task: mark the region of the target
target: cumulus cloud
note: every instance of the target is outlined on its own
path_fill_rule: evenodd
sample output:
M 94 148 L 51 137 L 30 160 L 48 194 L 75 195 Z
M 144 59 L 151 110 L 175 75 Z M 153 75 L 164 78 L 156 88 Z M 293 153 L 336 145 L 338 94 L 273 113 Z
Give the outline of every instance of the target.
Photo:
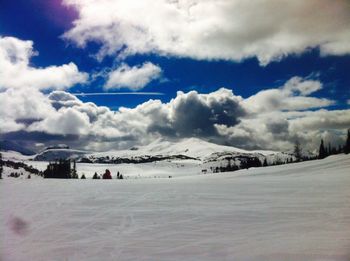
M 82 135 L 86 135 L 88 131 L 90 124 L 88 116 L 86 114 L 72 108 L 61 108 L 55 113 L 48 115 L 43 121 L 33 123 L 29 128 L 29 131 L 42 131 L 51 134 L 61 134 L 65 135 L 69 134 Z
M 235 96 L 231 90 L 222 88 L 217 91 L 209 94 L 199 94 L 194 91 L 188 93 L 178 92 L 177 97 L 170 102 L 171 113 L 170 111 L 171 118 L 170 121 L 173 128 L 178 136 L 202 136 L 206 137 L 216 135 L 217 131 L 215 127 L 216 124 L 222 124 L 228 126 L 232 126 L 238 124 L 241 117 L 247 114 L 241 104 L 242 100 L 241 96 Z
M 294 77 L 289 80 L 282 86 L 276 89 L 269 89 L 261 91 L 245 100 L 244 104 L 250 112 L 257 113 L 285 110 L 289 111 L 294 110 L 304 110 L 308 109 L 326 107 L 334 104 L 334 101 L 324 98 L 306 97 L 309 95 L 321 89 L 322 85 L 319 81 L 315 80 L 310 80 L 304 79 L 300 77 Z
M 146 62 L 140 66 L 136 66 L 130 67 L 126 64 L 122 64 L 119 68 L 109 73 L 107 81 L 104 87 L 108 90 L 111 89 L 116 89 L 127 88 L 136 91 L 144 88 L 147 84 L 161 76 L 162 71 L 160 67 L 149 62 Z
M 101 44 L 101 49 L 97 55 L 99 59 L 107 55 L 117 54 L 124 56 L 135 54 L 157 53 L 163 55 L 169 55 L 199 59 L 220 59 L 238 61 L 255 56 L 262 65 L 277 61 L 290 54 L 299 54 L 311 48 L 319 47 L 322 55 L 342 55 L 350 53 L 350 46 L 348 42 L 350 35 L 350 6 L 347 0 L 338 0 L 334 1 L 326 0 L 271 0 L 257 1 L 233 0 L 208 0 L 204 1 L 192 0 L 171 1 L 165 0 L 145 0 L 141 1 L 119 0 L 64 0 L 65 4 L 75 7 L 79 14 L 79 19 L 75 20 L 72 28 L 64 34 L 64 38 L 74 41 L 77 45 L 83 47 L 90 41 L 95 41 Z
M 39 54 L 33 50 L 33 41 L 24 41 L 14 37 L 0 37 L 0 90 L 12 88 L 33 88 L 41 90 L 46 89 L 66 89 L 78 83 L 86 83 L 88 79 L 88 74 L 79 71 L 77 67 L 73 62 L 59 66 L 50 66 L 43 68 L 37 68 L 30 65 L 30 60 L 33 56 Z
M 55 111 L 50 102 L 45 95 L 36 89 L 29 89 L 24 88 L 22 89 L 9 89 L 3 92 L 0 92 L 0 102 L 1 106 L 0 111 L 0 116 L 1 120 L 0 129 L 2 133 L 19 130 L 26 127 L 26 125 L 22 123 L 29 120 L 40 120 L 44 119 L 47 115 L 52 113 Z
M 236 95 L 230 90 L 223 88 L 207 94 L 203 94 L 193 91 L 187 93 L 178 92 L 176 97 L 165 103 L 159 100 L 150 100 L 133 108 L 123 108 L 113 111 L 106 107 L 89 102 L 83 102 L 73 95 L 64 91 L 54 91 L 46 96 L 36 89 L 13 89 L 0 93 L 0 103 L 6 105 L 1 107 L 0 113 L 1 119 L 6 119 L 0 127 L 2 136 L 47 143 L 54 142 L 66 142 L 78 148 L 98 150 L 108 150 L 128 147 L 138 144 L 146 144 L 158 137 L 174 139 L 197 136 L 218 143 L 226 144 L 249 149 L 263 149 L 286 150 L 292 148 L 295 140 L 299 139 L 305 148 L 315 149 L 321 138 L 334 143 L 342 142 L 345 136 L 346 130 L 350 125 L 350 110 L 328 110 L 324 108 L 316 109 L 314 105 L 308 103 L 300 104 L 300 99 L 314 99 L 318 101 L 323 99 L 308 96 L 321 89 L 323 84 L 315 80 L 293 77 L 279 88 L 264 90 L 246 99 Z M 331 104 L 327 99 L 323 106 Z M 276 92 L 279 97 L 275 99 Z M 270 93 L 274 94 L 272 99 Z

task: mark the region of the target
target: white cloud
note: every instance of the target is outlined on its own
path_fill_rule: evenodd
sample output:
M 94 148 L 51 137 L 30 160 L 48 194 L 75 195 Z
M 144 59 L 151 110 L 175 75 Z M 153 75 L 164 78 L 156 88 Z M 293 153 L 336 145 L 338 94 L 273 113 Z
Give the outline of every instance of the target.
M 322 55 L 342 55 L 350 53 L 350 6 L 347 0 L 339 0 L 335 1 L 327 0 L 271 0 L 257 1 L 235 0 L 181 0 L 177 1 L 159 0 L 65 0 L 64 3 L 76 7 L 80 17 L 74 22 L 74 26 L 64 34 L 65 38 L 73 41 L 82 48 L 89 41 L 95 41 L 102 44 L 98 58 L 108 55 L 120 54 L 122 56 L 136 54 L 154 53 L 199 59 L 219 59 L 239 61 L 251 57 L 257 57 L 261 65 L 265 65 L 273 61 L 277 61 L 290 54 L 299 54 L 306 51 L 310 48 L 319 47 Z
M 3 92 L 0 92 L 0 102 L 1 106 L 0 111 L 0 115 L 1 121 L 0 128 L 2 133 L 24 129 L 27 125 L 16 122 L 22 120 L 39 120 L 43 119 L 48 115 L 55 111 L 50 102 L 45 95 L 36 89 L 26 88 L 21 89 L 9 89 Z
M 56 113 L 50 114 L 42 121 L 33 123 L 28 129 L 30 131 L 37 131 L 46 132 L 50 134 L 59 134 L 66 135 L 68 134 L 83 135 L 87 134 L 90 126 L 89 119 L 86 114 L 72 108 L 60 108 Z
M 196 136 L 219 143 L 223 143 L 245 148 L 256 148 L 282 150 L 287 150 L 293 147 L 293 143 L 297 137 L 305 148 L 315 149 L 322 138 L 337 144 L 344 139 L 346 130 L 350 125 L 350 110 L 307 110 L 315 107 L 314 102 L 321 106 L 322 99 L 302 96 L 309 95 L 323 87 L 320 82 L 294 77 L 279 88 L 262 91 L 246 99 L 236 95 L 230 90 L 223 88 L 211 93 L 203 94 L 193 91 L 186 93 L 178 92 L 176 97 L 166 103 L 156 100 L 150 100 L 133 108 L 121 108 L 115 112 L 106 107 L 89 102 L 85 103 L 72 94 L 62 91 L 53 91 L 47 97 L 36 89 L 13 89 L 0 93 L 0 103 L 4 105 L 0 111 L 0 117 L 5 121 L 0 126 L 2 135 L 10 132 L 23 131 L 40 133 L 40 137 L 52 138 L 56 141 L 59 137 L 66 144 L 67 135 L 74 135 L 74 146 L 86 149 L 105 150 L 127 147 L 137 144 L 146 144 L 158 137 L 163 137 L 172 139 Z M 23 132 L 19 132 L 20 138 L 25 139 Z M 325 100 L 325 107 L 332 102 Z M 48 142 L 43 138 L 39 142 Z
M 154 80 L 160 77 L 162 72 L 161 68 L 149 62 L 146 62 L 140 66 L 136 66 L 130 67 L 126 64 L 122 64 L 119 68 L 113 71 L 108 74 L 108 79 L 105 85 L 105 89 L 116 89 L 127 88 L 136 91 L 141 89 L 145 87 L 149 83 Z
M 34 88 L 42 90 L 45 89 L 66 89 L 78 83 L 86 83 L 88 79 L 88 74 L 80 72 L 74 63 L 65 64 L 60 66 L 51 66 L 43 68 L 37 68 L 30 65 L 30 61 L 31 57 L 38 54 L 33 49 L 33 41 L 25 41 L 12 37 L 0 37 L 0 90 L 12 88 Z
M 248 110 L 254 113 L 261 113 L 265 112 L 285 110 L 289 111 L 296 110 L 304 110 L 313 108 L 317 108 L 326 107 L 332 105 L 334 101 L 324 98 L 306 97 L 306 95 L 309 95 L 321 89 L 322 85 L 319 81 L 313 80 L 306 80 L 302 78 L 298 77 L 294 77 L 289 80 L 282 86 L 276 89 L 269 89 L 261 91 L 254 95 L 244 100 L 244 104 Z

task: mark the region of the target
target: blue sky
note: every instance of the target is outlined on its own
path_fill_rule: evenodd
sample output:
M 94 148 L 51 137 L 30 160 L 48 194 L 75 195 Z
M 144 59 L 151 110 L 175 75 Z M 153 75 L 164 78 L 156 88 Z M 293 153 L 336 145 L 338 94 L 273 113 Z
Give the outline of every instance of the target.
M 311 96 L 318 100 L 326 99 L 330 101 L 327 105 L 298 107 L 294 112 L 323 110 L 332 111 L 347 111 L 349 107 L 350 93 L 350 76 L 348 72 L 350 65 L 349 31 L 345 26 L 350 20 L 348 13 L 349 6 L 346 1 L 311 1 L 307 4 L 286 2 L 285 6 L 280 6 L 278 1 L 267 1 L 261 8 L 265 13 L 260 13 L 251 4 L 235 5 L 230 4 L 238 1 L 210 1 L 206 4 L 193 1 L 182 1 L 170 12 L 166 2 L 159 0 L 155 7 L 137 6 L 135 10 L 128 6 L 127 1 L 96 1 L 26 0 L 11 1 L 0 0 L 0 37 L 10 37 L 23 41 L 31 41 L 36 54 L 28 56 L 28 68 L 40 69 L 55 66 L 60 70 L 61 66 L 72 63 L 77 67 L 77 71 L 72 72 L 71 77 L 79 77 L 56 87 L 43 85 L 37 88 L 33 82 L 33 88 L 39 89 L 40 93 L 47 96 L 56 91 L 74 94 L 79 93 L 104 93 L 105 95 L 82 95 L 77 96 L 81 103 L 93 102 L 97 107 L 106 106 L 113 111 L 118 111 L 120 107 L 133 108 L 152 99 L 159 99 L 163 105 L 178 97 L 177 91 L 187 92 L 194 91 L 199 95 L 211 94 L 222 87 L 232 91 L 234 96 L 240 96 L 246 99 L 264 90 L 281 89 L 292 77 L 299 77 L 301 81 L 319 82 L 323 86 L 303 96 Z M 241 141 L 236 142 L 234 137 L 239 131 L 233 131 L 231 139 L 218 132 L 217 125 L 215 134 L 206 135 L 195 129 L 189 136 L 197 135 L 221 143 L 245 146 Z M 341 128 L 331 129 L 323 127 L 319 137 L 335 137 L 331 133 L 338 132 L 343 133 L 347 122 L 342 122 Z M 55 133 L 43 127 L 40 131 L 52 135 L 76 134 L 80 137 L 88 134 L 73 131 Z M 192 13 L 188 16 L 194 20 L 187 29 L 182 26 L 184 10 Z M 223 6 L 239 14 L 243 14 L 241 18 L 233 18 L 225 13 Z M 4 91 L 20 89 L 4 81 L 0 87 Z M 161 19 L 174 13 L 176 25 Z M 21 132 L 21 127 L 5 128 L 4 133 Z M 265 26 L 246 24 L 252 17 Z M 289 136 L 290 142 L 297 137 L 301 139 L 306 137 L 295 133 Z M 280 18 L 285 28 L 274 28 Z M 292 117 L 280 114 L 275 118 L 288 120 Z M 266 141 L 256 146 L 251 143 L 248 147 L 260 147 L 268 145 Z M 264 20 L 269 11 L 272 14 L 272 21 Z M 330 23 L 330 18 L 336 14 L 338 21 Z M 174 136 L 182 138 L 182 134 L 174 129 Z M 39 120 L 43 120 L 40 114 L 29 117 Z M 127 92 L 141 92 L 142 95 L 128 95 Z M 296 25 L 293 19 L 296 14 L 300 20 Z M 137 19 L 143 12 L 144 7 L 145 19 Z M 90 147 L 89 142 L 84 145 L 79 143 L 79 147 Z M 280 11 L 285 17 L 273 16 Z M 313 13 L 321 7 L 320 16 Z M 280 107 L 281 112 L 293 110 Z M 34 131 L 38 131 L 39 126 L 32 126 Z M 152 137 L 163 134 L 158 131 Z M 120 135 L 116 141 L 124 140 Z M 280 148 L 269 144 L 270 148 Z M 234 27 L 243 21 L 239 28 Z M 228 129 L 235 126 L 227 124 Z M 129 17 L 130 9 L 133 16 Z M 290 96 L 299 96 L 295 93 Z M 180 15 L 173 11 L 179 11 Z

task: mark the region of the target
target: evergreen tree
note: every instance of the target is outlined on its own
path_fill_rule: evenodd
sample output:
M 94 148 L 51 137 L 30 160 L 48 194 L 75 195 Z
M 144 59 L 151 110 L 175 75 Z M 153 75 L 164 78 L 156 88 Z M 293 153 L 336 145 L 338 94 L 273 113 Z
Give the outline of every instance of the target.
M 296 158 L 297 163 L 298 162 L 301 161 L 302 157 L 301 148 L 299 140 L 296 140 L 294 147 L 294 154 Z
M 264 167 L 268 166 L 267 159 L 265 157 L 263 165 Z
M 83 174 L 82 173 L 81 179 L 86 179 L 85 175 Z
M 99 177 L 97 173 L 98 172 L 95 172 L 92 179 L 99 179 Z
M 0 152 L 0 179 L 2 179 L 3 167 L 2 155 Z
M 347 133 L 347 137 L 346 142 L 344 148 L 344 152 L 345 154 L 349 154 L 350 152 L 350 129 L 348 129 Z
M 340 145 L 338 145 L 338 149 L 337 151 L 338 155 L 340 153 L 342 153 L 342 146 Z
M 325 158 L 327 155 L 326 151 L 324 147 L 324 143 L 322 138 L 321 141 L 321 142 L 319 150 L 319 154 L 318 158 L 321 159 Z
M 71 178 L 74 179 L 78 179 L 79 177 L 76 170 L 76 162 L 74 159 L 73 164 L 73 169 L 71 171 Z

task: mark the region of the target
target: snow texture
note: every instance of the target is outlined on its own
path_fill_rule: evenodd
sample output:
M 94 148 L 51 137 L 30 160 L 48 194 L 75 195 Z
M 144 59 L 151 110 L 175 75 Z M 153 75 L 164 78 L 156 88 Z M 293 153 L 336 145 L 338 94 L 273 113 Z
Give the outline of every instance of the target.
M 350 155 L 336 155 L 320 160 L 270 167 L 258 168 L 227 173 L 181 176 L 168 179 L 84 180 L 7 179 L 0 180 L 0 261 L 42 260 L 190 260 L 350 260 L 350 171 Z M 180 172 L 187 171 L 180 168 L 173 168 Z

